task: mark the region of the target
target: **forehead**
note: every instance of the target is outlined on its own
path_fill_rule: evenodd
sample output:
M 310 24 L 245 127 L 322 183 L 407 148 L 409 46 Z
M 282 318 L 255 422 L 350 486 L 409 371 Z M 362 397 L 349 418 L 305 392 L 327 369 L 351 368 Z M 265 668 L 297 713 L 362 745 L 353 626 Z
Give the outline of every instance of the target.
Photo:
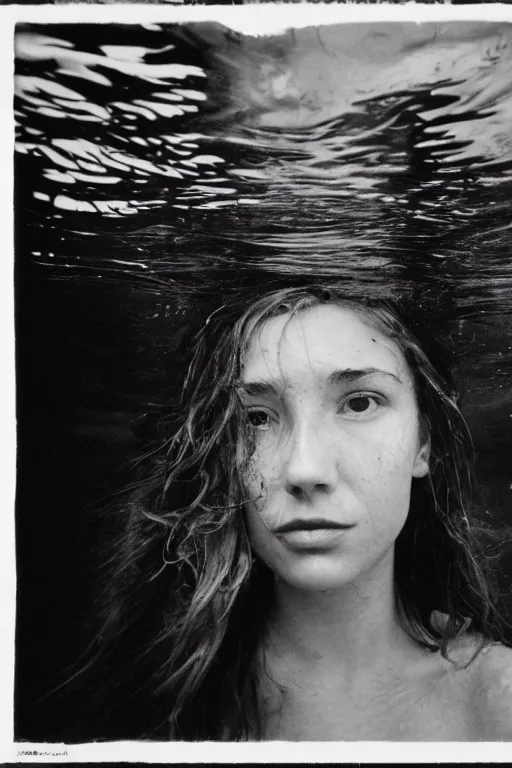
M 365 316 L 349 308 L 335 305 L 316 305 L 293 315 L 286 314 L 269 319 L 253 335 L 249 342 L 245 356 L 242 375 L 244 381 L 267 379 L 284 379 L 303 376 L 306 372 L 327 376 L 334 370 L 349 368 L 353 369 L 374 368 L 382 369 L 405 379 L 410 379 L 408 367 L 402 352 L 396 343 L 377 328 L 370 316 Z

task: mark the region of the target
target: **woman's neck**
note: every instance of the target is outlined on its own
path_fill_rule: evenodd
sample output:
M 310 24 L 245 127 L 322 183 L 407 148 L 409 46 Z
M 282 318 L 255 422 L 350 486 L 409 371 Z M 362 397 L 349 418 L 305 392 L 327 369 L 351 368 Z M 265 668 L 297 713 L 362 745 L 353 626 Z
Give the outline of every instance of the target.
M 287 659 L 288 663 L 318 672 L 321 668 L 330 669 L 334 663 L 337 670 L 347 681 L 373 673 L 378 669 L 389 669 L 402 664 L 418 653 L 419 647 L 405 632 L 397 616 L 393 586 L 393 563 L 387 561 L 375 574 L 335 590 L 311 591 L 295 588 L 280 581 L 276 582 L 276 602 L 268 624 L 269 652 L 274 656 Z

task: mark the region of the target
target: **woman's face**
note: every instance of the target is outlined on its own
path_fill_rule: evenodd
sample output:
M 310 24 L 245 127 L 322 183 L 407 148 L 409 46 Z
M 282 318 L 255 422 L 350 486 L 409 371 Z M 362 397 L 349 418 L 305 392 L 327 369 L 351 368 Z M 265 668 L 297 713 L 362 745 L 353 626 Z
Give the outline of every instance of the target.
M 239 390 L 255 445 L 246 473 L 246 490 L 251 500 L 246 506 L 246 521 L 253 549 L 278 577 L 294 587 L 306 589 L 335 589 L 370 575 L 393 556 L 394 543 L 408 515 L 412 477 L 423 477 L 428 471 L 428 445 L 420 446 L 418 416 L 412 378 L 399 347 L 357 312 L 334 305 L 316 305 L 294 315 L 281 315 L 266 322 L 249 343 Z

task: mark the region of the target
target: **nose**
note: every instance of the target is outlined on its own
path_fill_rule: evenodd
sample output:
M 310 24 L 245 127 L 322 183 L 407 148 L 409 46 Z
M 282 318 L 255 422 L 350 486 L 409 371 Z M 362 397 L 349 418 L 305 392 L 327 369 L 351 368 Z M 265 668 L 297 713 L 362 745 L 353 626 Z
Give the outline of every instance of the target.
M 285 461 L 284 472 L 285 487 L 288 493 L 297 498 L 310 500 L 316 493 L 325 494 L 333 493 L 337 480 L 338 473 L 334 454 L 330 442 L 322 432 L 322 429 L 312 425 L 301 425 L 293 431 L 289 438 L 288 454 Z

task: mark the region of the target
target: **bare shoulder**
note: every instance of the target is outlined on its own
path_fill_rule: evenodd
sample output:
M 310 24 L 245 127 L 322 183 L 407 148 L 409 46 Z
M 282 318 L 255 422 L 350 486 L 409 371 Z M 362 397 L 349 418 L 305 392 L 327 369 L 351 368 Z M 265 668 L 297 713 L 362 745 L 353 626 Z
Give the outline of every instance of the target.
M 483 740 L 495 740 L 512 741 L 512 649 L 498 643 L 492 643 L 482 649 L 474 662 L 474 701 L 477 709 L 476 713 Z

